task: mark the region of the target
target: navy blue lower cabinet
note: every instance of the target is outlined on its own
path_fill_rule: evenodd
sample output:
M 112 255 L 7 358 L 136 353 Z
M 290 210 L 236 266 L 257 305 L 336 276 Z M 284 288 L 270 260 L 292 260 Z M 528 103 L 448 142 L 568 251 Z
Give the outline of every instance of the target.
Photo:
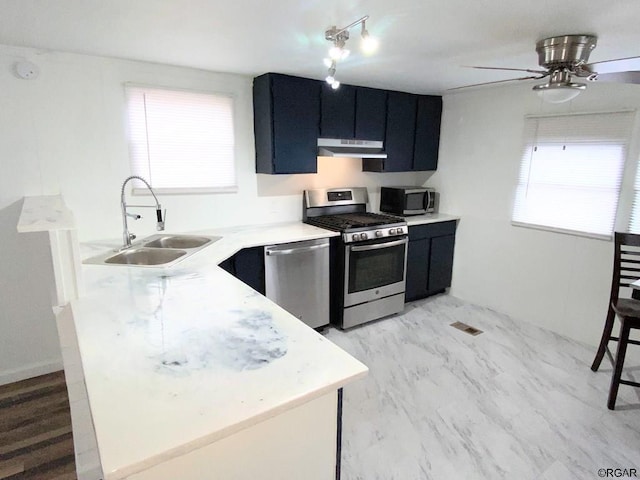
M 455 235 L 445 235 L 447 236 L 434 237 L 431 239 L 429 263 L 428 284 L 428 292 L 439 292 L 451 287 L 453 262 L 455 239 Z
M 405 297 L 406 301 L 412 301 L 442 292 L 451 286 L 455 237 L 456 221 L 450 221 L 409 227 L 409 237 L 406 279 L 406 290 Z
M 264 295 L 265 291 L 264 249 L 264 247 L 253 247 L 241 250 L 233 256 L 219 264 L 219 266 L 258 292 Z
M 409 301 L 421 298 L 426 297 L 428 293 L 428 285 L 429 271 L 428 273 L 430 240 L 425 238 L 425 239 L 410 240 L 408 244 L 405 300 Z

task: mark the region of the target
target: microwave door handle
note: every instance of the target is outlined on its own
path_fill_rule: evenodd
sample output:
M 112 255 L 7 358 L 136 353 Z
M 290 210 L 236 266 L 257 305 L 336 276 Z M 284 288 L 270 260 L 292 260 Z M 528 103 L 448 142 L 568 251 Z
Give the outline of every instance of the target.
M 427 212 L 430 204 L 431 204 L 431 191 L 429 190 L 427 190 L 423 201 L 424 203 L 424 211 Z

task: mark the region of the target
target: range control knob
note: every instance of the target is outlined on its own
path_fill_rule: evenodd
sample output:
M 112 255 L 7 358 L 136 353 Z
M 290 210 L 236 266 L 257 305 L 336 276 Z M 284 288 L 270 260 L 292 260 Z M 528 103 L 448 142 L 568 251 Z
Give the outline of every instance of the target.
M 383 237 L 383 235 L 384 235 L 382 231 L 379 230 L 375 232 L 375 236 L 379 238 L 379 237 Z
M 391 228 L 390 230 L 389 228 L 389 235 L 393 235 L 396 234 L 396 230 L 395 228 Z
M 403 234 L 404 232 L 403 228 L 401 227 L 400 227 L 396 229 L 396 234 Z
M 366 240 L 368 237 L 367 233 L 361 233 L 360 236 L 360 240 Z
M 352 236 L 352 240 L 355 241 L 357 241 L 359 239 L 359 235 L 357 234 L 353 234 Z

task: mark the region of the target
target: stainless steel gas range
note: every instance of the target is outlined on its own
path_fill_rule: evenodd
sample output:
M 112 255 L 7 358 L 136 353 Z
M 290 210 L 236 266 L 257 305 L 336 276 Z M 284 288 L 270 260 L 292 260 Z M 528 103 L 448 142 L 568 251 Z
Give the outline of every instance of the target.
M 368 195 L 365 187 L 333 189 L 307 190 L 303 196 L 303 222 L 316 226 L 341 232 L 342 236 L 332 239 L 330 274 L 331 288 L 331 318 L 333 323 L 341 328 L 348 328 L 402 311 L 404 307 L 408 234 L 407 224 L 402 218 L 367 212 Z

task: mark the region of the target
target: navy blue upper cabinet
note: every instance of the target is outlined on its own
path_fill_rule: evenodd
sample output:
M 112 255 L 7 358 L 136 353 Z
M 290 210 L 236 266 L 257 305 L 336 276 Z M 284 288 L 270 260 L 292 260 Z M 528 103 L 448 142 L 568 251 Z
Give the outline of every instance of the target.
M 387 109 L 387 91 L 363 87 L 356 87 L 356 95 L 355 104 L 356 108 L 355 119 L 355 138 L 361 140 L 370 140 L 383 141 L 385 137 Z
M 415 142 L 413 160 L 413 170 L 421 171 L 436 170 L 438 161 L 439 144 L 442 108 L 442 97 L 422 95 L 418 97 L 415 136 Z
M 322 82 L 321 94 L 320 138 L 354 139 L 355 130 L 355 116 L 356 88 L 348 85 L 341 85 L 338 89 L 334 90 L 327 82 Z
M 419 95 L 390 91 L 388 93 L 386 123 L 385 148 L 388 158 L 383 160 L 377 159 L 363 159 L 363 170 L 379 172 L 420 171 L 436 170 L 437 166 L 442 106 L 442 98 L 438 96 Z
M 375 159 L 363 159 L 363 167 L 364 171 L 379 171 L 390 172 L 413 171 L 414 144 L 417 106 L 417 96 L 407 93 L 389 91 L 387 101 L 386 130 L 384 148 L 388 157 L 382 161 Z
M 391 172 L 433 170 L 437 168 L 442 100 L 439 96 L 418 95 L 342 84 L 337 90 L 333 90 L 326 82 L 279 74 L 269 73 L 255 78 L 253 83 L 254 125 L 257 173 L 280 174 L 317 173 L 317 138 L 332 138 L 383 141 L 388 159 L 363 159 L 363 171 Z
M 321 85 L 318 81 L 278 74 L 266 74 L 254 79 L 253 89 L 255 146 L 256 154 L 256 173 L 282 174 L 305 173 L 317 173 L 317 140 L 319 136 L 320 100 Z
M 327 84 L 323 82 L 321 101 L 320 135 L 324 138 L 371 140 L 383 141 L 385 137 L 387 105 L 387 91 L 364 87 L 356 87 L 342 84 L 339 89 L 334 90 Z

